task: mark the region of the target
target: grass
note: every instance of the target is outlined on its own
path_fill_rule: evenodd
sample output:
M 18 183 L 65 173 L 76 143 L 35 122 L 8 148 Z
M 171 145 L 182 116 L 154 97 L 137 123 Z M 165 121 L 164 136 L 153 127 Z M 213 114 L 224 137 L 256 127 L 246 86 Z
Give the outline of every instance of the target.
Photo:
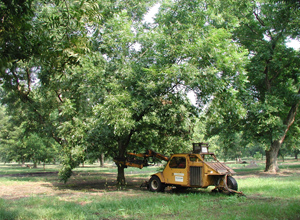
M 284 171 L 279 175 L 272 175 L 262 174 L 261 166 L 250 168 L 239 166 L 236 178 L 240 188 L 248 197 L 230 196 L 223 194 L 214 194 L 210 192 L 211 188 L 195 190 L 189 190 L 185 192 L 166 191 L 165 193 L 152 193 L 144 189 L 139 188 L 142 179 L 147 179 L 150 174 L 157 172 L 157 167 L 148 167 L 141 170 L 134 168 L 126 169 L 126 175 L 129 182 L 127 187 L 121 189 L 114 186 L 116 168 L 81 167 L 74 170 L 77 174 L 65 185 L 59 183 L 56 175 L 32 177 L 24 176 L 10 176 L 0 177 L 0 219 L 99 219 L 217 219 L 300 219 L 300 175 L 298 163 L 292 164 L 282 164 Z M 30 173 L 26 170 L 14 165 L 0 165 L 0 173 L 23 174 Z M 12 190 L 12 194 L 1 192 L 1 190 Z M 50 167 L 51 172 L 57 171 L 57 167 Z
M 270 198 L 268 197 L 287 199 L 296 199 L 300 201 L 300 177 L 298 176 L 293 176 L 289 177 L 268 177 L 252 178 L 238 179 L 239 189 L 243 191 L 243 192 L 251 197 L 251 195 L 258 195 L 262 198 Z
M 0 175 L 5 175 L 18 174 L 23 173 L 21 174 L 28 173 L 45 172 L 53 172 L 58 171 L 59 167 L 58 169 L 59 166 L 55 165 L 47 165 L 47 169 L 45 170 L 41 167 L 40 167 L 33 169 L 26 167 L 22 167 L 18 164 L 2 164 L 0 167 Z

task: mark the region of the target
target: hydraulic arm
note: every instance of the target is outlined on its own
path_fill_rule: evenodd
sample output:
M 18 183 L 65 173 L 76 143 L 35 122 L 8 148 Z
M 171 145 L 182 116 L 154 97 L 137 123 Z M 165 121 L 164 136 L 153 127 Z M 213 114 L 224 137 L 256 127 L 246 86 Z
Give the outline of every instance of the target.
M 162 154 L 156 152 L 152 150 L 146 150 L 146 152 L 144 153 L 132 153 L 130 152 L 126 154 L 130 155 L 126 158 L 120 159 L 122 158 L 114 158 L 114 162 L 117 164 L 120 164 L 126 166 L 132 167 L 136 167 L 141 169 L 144 167 L 149 166 L 149 162 L 148 158 L 157 158 L 161 160 L 168 161 L 169 159 L 168 157 Z M 142 159 L 137 159 L 139 158 L 144 158 Z

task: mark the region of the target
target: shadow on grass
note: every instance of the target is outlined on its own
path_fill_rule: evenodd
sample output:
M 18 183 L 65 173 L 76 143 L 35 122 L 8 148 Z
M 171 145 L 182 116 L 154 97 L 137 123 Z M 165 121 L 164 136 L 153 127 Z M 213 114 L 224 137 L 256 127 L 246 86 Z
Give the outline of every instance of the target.
M 101 192 L 124 191 L 140 190 L 139 191 L 146 189 L 140 187 L 142 183 L 149 179 L 148 178 L 138 177 L 126 177 L 126 184 L 123 186 L 118 185 L 116 179 L 117 181 L 117 174 L 111 173 L 94 173 L 96 172 L 89 173 L 75 172 L 66 183 L 61 182 L 56 180 L 50 181 L 51 185 L 44 184 L 43 186 L 48 187 L 53 187 L 59 190 L 71 190 L 83 192 Z
M 53 187 L 57 190 L 63 191 L 70 190 L 78 192 L 91 193 L 114 192 L 119 192 L 121 191 L 125 193 L 130 191 L 131 192 L 137 192 L 148 191 L 147 187 L 140 187 L 144 182 L 149 180 L 149 177 L 129 177 L 131 176 L 126 177 L 126 184 L 123 186 L 117 184 L 117 174 L 111 173 L 92 173 L 88 174 L 79 172 L 80 173 L 74 173 L 74 175 L 69 179 L 67 183 L 60 182 L 53 179 L 53 181 L 50 180 L 51 184 L 42 184 L 42 186 L 47 187 Z M 215 196 L 215 193 L 211 193 L 211 189 L 188 188 L 186 189 L 177 189 L 174 187 L 166 187 L 165 193 L 170 194 L 175 194 L 177 195 L 193 193 L 198 194 L 205 194 L 209 193 Z
M 13 211 L 9 211 L 2 208 L 4 207 L 1 207 L 0 210 L 0 218 L 3 219 L 8 220 L 12 220 L 17 219 L 18 213 L 19 212 L 15 210 Z
M 11 210 L 9 205 L 7 201 L 3 199 L 0 198 L 0 219 L 11 220 L 18 219 L 16 218 L 20 215 L 19 214 L 18 210 Z

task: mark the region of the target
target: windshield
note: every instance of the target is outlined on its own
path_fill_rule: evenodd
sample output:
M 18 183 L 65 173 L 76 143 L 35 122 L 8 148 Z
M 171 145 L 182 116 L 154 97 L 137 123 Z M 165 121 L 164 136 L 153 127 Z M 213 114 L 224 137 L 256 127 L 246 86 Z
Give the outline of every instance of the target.
M 185 168 L 186 166 L 186 161 L 185 157 L 173 157 L 170 162 L 169 165 L 170 168 Z

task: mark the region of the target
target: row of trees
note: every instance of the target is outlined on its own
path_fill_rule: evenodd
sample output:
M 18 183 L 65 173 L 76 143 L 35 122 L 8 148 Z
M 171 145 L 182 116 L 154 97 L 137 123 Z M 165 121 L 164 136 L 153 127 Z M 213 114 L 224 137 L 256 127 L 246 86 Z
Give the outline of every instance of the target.
M 0 5 L 1 30 L 0 35 L 1 102 L 5 106 L 15 123 L 20 125 L 23 143 L 37 144 L 36 137 L 43 141 L 42 145 L 49 149 L 50 139 L 54 140 L 63 153 L 63 168 L 60 174 L 65 181 L 70 177 L 72 169 L 91 155 L 97 156 L 103 152 L 114 157 L 124 158 L 127 151 L 134 150 L 141 151 L 150 148 L 166 154 L 183 151 L 185 147 L 199 137 L 195 132 L 197 118 L 206 125 L 205 133 L 209 137 L 218 135 L 220 146 L 231 147 L 237 135 L 242 135 L 245 145 L 255 141 L 265 145 L 267 154 L 267 171 L 276 171 L 278 151 L 286 138 L 293 140 L 298 133 L 297 113 L 299 102 L 299 52 L 287 47 L 285 43 L 288 39 L 299 37 L 299 1 L 286 2 L 277 0 L 240 1 L 192 0 L 161 1 L 131 0 L 122 1 L 82 0 L 27 0 L 1 1 Z M 150 7 L 158 3 L 160 7 L 153 24 L 142 20 Z M 192 91 L 197 95 L 197 106 L 192 105 L 186 94 Z M 123 166 L 118 166 L 118 182 L 123 184 L 125 180 Z
M 7 162 L 16 161 L 24 164 L 29 161 L 33 161 L 35 169 L 38 163 L 55 163 L 58 158 L 59 158 L 60 146 L 54 142 L 54 140 L 46 137 L 41 134 L 34 132 L 26 133 L 26 121 L 18 121 L 21 119 L 17 117 L 12 117 L 8 116 L 3 106 L 0 106 L 0 158 L 1 162 Z
M 63 155 L 61 152 L 61 145 L 57 144 L 53 139 L 42 136 L 38 133 L 33 133 L 27 134 L 24 128 L 24 123 L 22 120 L 20 126 L 17 121 L 6 113 L 5 108 L 1 105 L 0 110 L 0 161 L 5 163 L 14 161 L 24 164 L 27 162 L 33 162 L 33 167 L 36 168 L 38 164 L 43 163 L 44 167 L 46 163 L 60 163 L 61 158 Z M 207 139 L 210 144 L 211 151 L 215 152 L 218 156 L 218 158 L 225 161 L 230 160 L 236 160 L 238 163 L 243 158 L 253 158 L 259 160 L 263 159 L 265 155 L 265 147 L 264 145 L 254 141 L 251 142 L 242 140 L 242 134 L 237 134 L 234 139 L 234 142 L 230 143 L 230 145 L 220 142 L 220 137 L 217 136 Z M 297 159 L 300 152 L 298 140 L 293 138 L 294 142 L 288 139 L 280 150 L 278 156 L 283 159 L 287 156 L 292 156 Z M 97 151 L 91 151 L 89 149 L 85 153 L 82 161 L 83 165 L 85 161 L 92 163 L 96 161 L 100 162 L 100 166 L 104 166 L 105 150 Z M 205 139 L 205 124 L 199 123 L 196 122 L 197 126 L 194 131 L 194 140 L 201 140 Z M 185 149 L 181 149 L 186 152 L 191 151 L 191 145 Z M 91 140 L 93 145 L 96 140 Z M 105 158 L 111 161 L 113 158 Z

